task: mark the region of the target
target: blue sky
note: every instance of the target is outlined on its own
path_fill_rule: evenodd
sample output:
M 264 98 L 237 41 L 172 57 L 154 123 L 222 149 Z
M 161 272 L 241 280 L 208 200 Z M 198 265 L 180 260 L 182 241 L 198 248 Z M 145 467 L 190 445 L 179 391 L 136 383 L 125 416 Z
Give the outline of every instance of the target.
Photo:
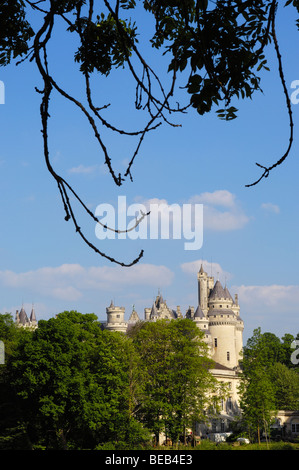
M 98 256 L 81 241 L 70 222 L 66 223 L 56 184 L 48 172 L 44 161 L 39 111 L 40 97 L 33 88 L 42 84 L 33 63 L 26 62 L 16 68 L 14 64 L 0 70 L 0 79 L 5 85 L 5 104 L 0 105 L 1 140 L 0 145 L 1 220 L 0 241 L 0 313 L 13 312 L 24 304 L 28 313 L 34 303 L 38 319 L 47 319 L 61 311 L 75 309 L 83 313 L 95 312 L 100 320 L 105 320 L 105 310 L 112 298 L 117 305 L 125 306 L 127 319 L 134 305 L 142 318 L 144 307 L 150 307 L 159 289 L 171 308 L 180 305 L 183 312 L 191 305 L 197 306 L 197 272 L 203 260 L 207 271 L 227 285 L 232 295 L 238 292 L 242 318 L 245 324 L 244 340 L 251 336 L 254 328 L 260 327 L 281 337 L 287 332 L 296 336 L 299 330 L 298 314 L 299 295 L 298 244 L 299 226 L 298 151 L 299 105 L 292 105 L 295 128 L 293 149 L 286 162 L 252 189 L 244 187 L 261 175 L 254 162 L 270 165 L 285 152 L 289 137 L 288 117 L 274 53 L 271 45 L 269 50 L 271 72 L 263 72 L 261 85 L 264 93 L 256 93 L 253 100 L 239 103 L 238 119 L 230 122 L 219 121 L 214 112 L 202 118 L 191 109 L 187 115 L 176 115 L 172 119 L 183 126 L 175 128 L 165 125 L 147 135 L 132 170 L 133 183 L 129 179 L 118 189 L 105 168 L 103 155 L 86 121 L 74 106 L 55 94 L 51 101 L 49 130 L 51 158 L 55 170 L 67 179 L 93 212 L 99 204 L 108 203 L 117 207 L 118 196 L 126 196 L 128 205 L 138 202 L 163 201 L 170 204 L 202 203 L 204 207 L 203 244 L 201 250 L 185 251 L 184 240 L 98 240 L 95 235 L 95 223 L 86 218 L 78 207 L 78 219 L 91 241 L 108 254 L 128 263 L 144 248 L 144 258 L 133 268 L 122 268 Z M 94 97 L 99 106 L 111 103 L 105 115 L 115 123 L 128 129 L 140 128 L 144 117 L 133 109 L 135 91 L 124 71 L 118 70 L 108 80 L 97 75 L 94 79 Z M 50 67 L 59 84 L 81 98 L 84 84 L 71 55 L 72 45 L 71 37 L 63 42 L 60 29 L 52 40 L 49 58 Z M 292 95 L 291 83 L 299 78 L 299 66 L 297 55 L 298 34 L 292 7 L 278 9 L 277 32 L 281 50 L 287 87 Z M 116 171 L 124 171 L 137 141 L 121 137 L 101 129 Z M 154 67 L 161 72 L 165 64 L 147 51 Z M 181 90 L 179 96 L 187 98 Z

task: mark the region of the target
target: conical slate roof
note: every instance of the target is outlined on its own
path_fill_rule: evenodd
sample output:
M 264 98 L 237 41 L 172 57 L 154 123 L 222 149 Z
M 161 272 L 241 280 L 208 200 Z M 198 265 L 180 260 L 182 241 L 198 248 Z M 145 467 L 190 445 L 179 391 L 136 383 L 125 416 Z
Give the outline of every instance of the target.
M 36 317 L 34 308 L 33 307 L 31 313 L 30 317 L 30 321 L 32 322 L 36 322 Z
M 22 307 L 20 312 L 19 317 L 20 323 L 24 325 L 24 324 L 29 322 L 27 315 L 24 309 L 24 307 Z
M 152 319 L 154 316 L 158 316 L 158 314 L 155 302 L 153 302 L 153 303 L 150 316 Z
M 198 306 L 195 312 L 194 317 L 195 318 L 205 318 L 205 316 L 200 306 Z
M 132 312 L 128 321 L 130 322 L 128 323 L 132 322 L 136 322 L 140 321 L 140 320 L 139 316 L 134 307 L 133 308 Z
M 225 298 L 226 298 L 232 301 L 233 301 L 233 299 L 227 287 L 224 288 Z
M 219 280 L 217 280 L 210 294 L 209 299 L 211 300 L 215 299 L 219 299 L 226 298 L 227 296 Z

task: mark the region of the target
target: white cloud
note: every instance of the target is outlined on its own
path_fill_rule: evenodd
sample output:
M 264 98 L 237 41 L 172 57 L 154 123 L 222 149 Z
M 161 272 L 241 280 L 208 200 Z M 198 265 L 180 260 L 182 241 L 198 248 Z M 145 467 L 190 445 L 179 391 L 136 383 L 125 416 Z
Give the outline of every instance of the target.
M 21 273 L 17 273 L 10 271 L 0 271 L 0 285 L 11 288 L 41 295 L 56 299 L 70 301 L 75 301 L 81 298 L 85 294 L 93 290 L 100 292 L 101 290 L 113 292 L 124 290 L 129 286 L 143 286 L 161 287 L 170 285 L 173 279 L 173 274 L 171 270 L 164 266 L 159 266 L 148 264 L 138 264 L 126 270 L 120 267 L 109 266 L 85 268 L 78 264 L 66 264 L 56 267 L 45 267 L 32 271 Z
M 193 205 L 198 204 L 203 204 L 203 228 L 215 231 L 227 231 L 241 229 L 248 223 L 250 219 L 244 212 L 236 198 L 236 196 L 227 190 L 217 190 L 213 192 L 205 192 L 191 197 L 184 203 Z M 176 204 L 182 209 L 182 204 L 176 203 L 169 204 L 167 200 L 154 198 L 145 200 L 139 198 L 135 198 L 138 202 L 143 204 L 148 210 L 151 204 L 158 204 L 164 207 L 164 211 L 166 215 L 171 214 L 171 216 L 171 221 L 179 223 L 175 218 L 180 217 L 180 213 L 171 213 L 170 210 Z
M 233 208 L 236 204 L 236 198 L 233 194 L 226 190 L 216 190 L 213 192 L 206 192 L 199 194 L 201 195 L 196 195 L 191 198 L 192 199 L 196 202 L 202 203 L 211 206 L 220 206 L 224 207 Z
M 249 337 L 254 329 L 261 327 L 262 332 L 269 331 L 281 338 L 284 334 L 289 333 L 295 336 L 298 334 L 299 330 L 298 316 L 299 312 L 298 308 L 299 302 L 299 285 L 274 285 L 234 286 L 231 289 L 238 294 L 241 311 L 240 312 L 241 317 L 244 321 L 245 325 L 244 333 L 245 337 Z
M 215 231 L 227 231 L 241 229 L 248 223 L 250 219 L 244 212 L 237 200 L 235 195 L 226 190 L 217 190 L 213 192 L 207 192 L 192 196 L 188 202 L 193 203 L 191 204 L 199 203 L 203 204 L 204 210 L 204 229 L 207 229 Z
M 81 164 L 76 167 L 73 167 L 69 169 L 69 173 L 76 174 L 83 174 L 88 175 L 97 173 L 104 174 L 107 172 L 104 164 L 99 165 L 85 166 L 82 164 Z
M 271 203 L 263 203 L 262 205 L 261 203 L 261 208 L 268 212 L 276 213 L 276 214 L 280 213 L 280 209 L 279 206 Z
M 262 286 L 247 286 L 243 285 L 235 288 L 239 295 L 240 302 L 250 308 L 261 308 L 261 305 L 268 309 L 269 308 L 274 312 L 279 312 L 283 315 L 287 311 L 298 311 L 299 299 L 299 285 L 277 285 Z
M 181 264 L 181 268 L 184 273 L 189 274 L 193 276 L 197 276 L 196 275 L 200 269 L 202 263 L 204 271 L 210 276 L 213 276 L 216 280 L 219 279 L 223 284 L 230 279 L 231 279 L 232 275 L 228 272 L 224 270 L 219 263 L 211 262 L 204 260 L 194 260 L 194 261 L 186 263 Z

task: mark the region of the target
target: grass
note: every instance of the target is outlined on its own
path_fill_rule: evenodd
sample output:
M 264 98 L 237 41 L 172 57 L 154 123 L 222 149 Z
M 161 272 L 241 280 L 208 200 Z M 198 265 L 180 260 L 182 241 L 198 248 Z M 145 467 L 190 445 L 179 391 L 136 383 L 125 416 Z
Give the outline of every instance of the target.
M 229 450 L 229 451 L 236 450 L 243 451 L 247 450 L 251 450 L 255 451 L 260 450 L 269 450 L 273 451 L 282 450 L 299 450 L 299 443 L 281 442 L 268 442 L 270 443 L 263 442 L 260 444 L 256 443 L 237 445 L 237 446 L 232 443 L 225 442 L 217 443 L 207 440 L 202 440 L 200 444 L 196 447 L 186 446 L 179 446 L 179 448 L 176 448 L 168 446 L 161 446 L 153 448 L 156 450 L 186 450 L 190 451 L 205 450 L 222 450 L 220 451 Z

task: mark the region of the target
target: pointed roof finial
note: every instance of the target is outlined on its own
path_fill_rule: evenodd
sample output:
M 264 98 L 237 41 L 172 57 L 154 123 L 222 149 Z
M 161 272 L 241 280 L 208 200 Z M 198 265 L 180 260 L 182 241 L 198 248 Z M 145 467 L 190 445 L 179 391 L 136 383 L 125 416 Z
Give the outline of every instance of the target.
M 30 317 L 30 322 L 36 322 L 36 317 L 35 313 L 34 304 L 32 304 L 32 309 Z

